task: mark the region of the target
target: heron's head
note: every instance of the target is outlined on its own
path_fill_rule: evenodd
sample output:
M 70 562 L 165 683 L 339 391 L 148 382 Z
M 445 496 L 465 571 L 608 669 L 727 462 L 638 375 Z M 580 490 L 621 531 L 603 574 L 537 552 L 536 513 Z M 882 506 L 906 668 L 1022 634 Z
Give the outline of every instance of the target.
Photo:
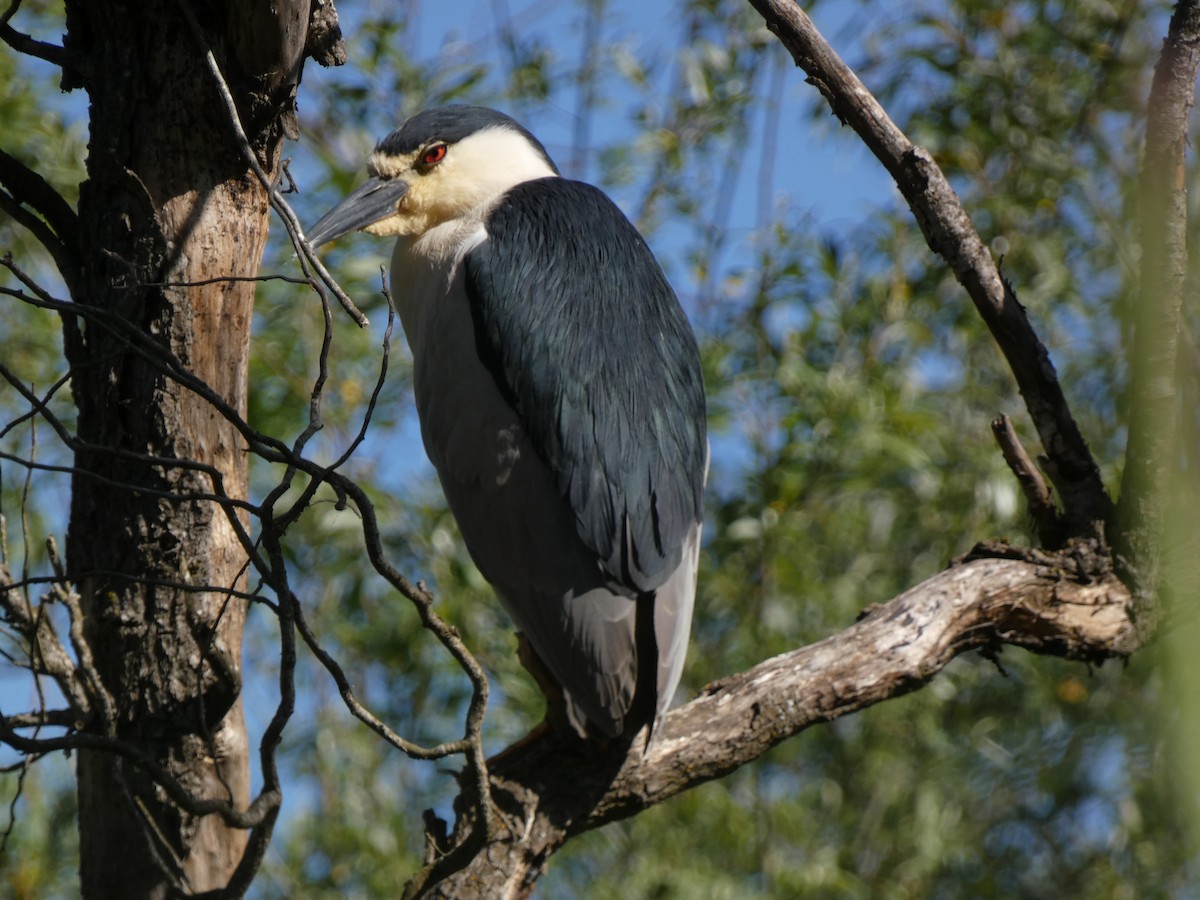
M 441 224 L 487 208 L 504 193 L 521 182 L 559 174 L 541 143 L 513 119 L 493 109 L 475 106 L 448 106 L 422 111 L 378 143 L 368 162 L 369 180 L 313 225 L 307 239 L 315 247 L 357 230 L 379 235 L 420 235 Z

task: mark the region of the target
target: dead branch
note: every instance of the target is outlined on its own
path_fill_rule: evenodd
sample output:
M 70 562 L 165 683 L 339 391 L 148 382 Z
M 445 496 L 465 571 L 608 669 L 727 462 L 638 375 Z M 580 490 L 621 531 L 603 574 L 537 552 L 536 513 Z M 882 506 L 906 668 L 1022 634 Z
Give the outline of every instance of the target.
M 76 254 L 78 217 L 66 200 L 39 174 L 0 148 L 0 183 L 10 194 L 13 202 L 21 208 L 26 207 L 36 212 L 45 223 L 39 226 L 39 221 L 29 222 L 19 219 L 26 227 L 32 227 L 33 232 L 52 254 L 65 280 L 71 285 L 78 267 L 78 259 Z M 16 218 L 16 210 L 8 210 Z
M 0 26 L 0 39 L 18 52 L 44 60 L 64 70 L 70 65 L 70 59 L 65 49 L 60 46 L 40 41 L 11 27 L 11 25 L 5 23 Z

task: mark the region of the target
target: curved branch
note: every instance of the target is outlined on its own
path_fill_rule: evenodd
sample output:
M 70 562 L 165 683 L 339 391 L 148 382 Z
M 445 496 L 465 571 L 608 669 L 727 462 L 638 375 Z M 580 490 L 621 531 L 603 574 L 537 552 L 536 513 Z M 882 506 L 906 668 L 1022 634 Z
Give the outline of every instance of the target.
M 79 265 L 77 243 L 78 217 L 70 205 L 43 177 L 7 152 L 0 150 L 0 184 L 11 194 L 10 198 L 0 197 L 0 203 L 10 215 L 28 229 L 49 250 L 69 288 L 76 282 Z M 24 206 L 36 212 L 40 219 L 27 212 Z
M 5 22 L 0 27 L 0 39 L 18 52 L 41 59 L 65 70 L 69 67 L 70 63 L 69 55 L 63 47 L 37 40 L 28 35 L 18 31 Z
M 85 732 L 71 733 L 49 738 L 25 738 L 13 730 L 25 724 L 25 717 L 21 716 L 14 720 L 0 712 L 0 741 L 23 754 L 38 754 L 62 751 L 86 750 L 110 754 L 125 760 L 146 772 L 180 808 L 198 816 L 217 815 L 232 826 L 238 828 L 252 828 L 264 821 L 265 817 L 280 804 L 281 794 L 262 791 L 246 809 L 240 809 L 232 802 L 216 798 L 195 796 L 160 764 L 133 743 L 113 737 Z
M 855 130 L 896 181 L 931 249 L 946 260 L 960 283 L 964 286 L 1009 364 L 1049 459 L 1048 470 L 1062 500 L 1065 537 L 1101 535 L 1111 507 L 1097 466 L 1072 415 L 1046 349 L 1034 331 L 1010 284 L 1004 279 L 942 171 L 927 151 L 913 144 L 827 42 L 802 10 L 789 0 L 749 0 L 825 98 L 836 116 Z
M 492 791 L 507 831 L 456 872 L 453 851 L 409 888 L 412 896 L 456 897 L 491 896 L 521 895 L 533 886 L 549 856 L 571 836 L 632 815 L 702 783 L 727 775 L 798 732 L 920 688 L 958 655 L 968 650 L 1010 644 L 1040 653 L 1093 662 L 1132 653 L 1142 638 L 1131 616 L 1131 593 L 1100 559 L 991 546 L 980 551 L 1009 557 L 975 558 L 955 565 L 885 604 L 873 608 L 855 625 L 822 641 L 766 661 L 746 671 L 711 684 L 696 699 L 668 714 L 643 757 L 640 742 L 586 754 L 563 738 L 550 733 L 506 752 L 492 764 Z M 497 885 L 495 872 L 507 873 L 507 884 Z
M 1131 363 L 1129 430 L 1119 509 L 1121 551 L 1142 591 L 1153 591 L 1157 580 L 1157 546 L 1161 536 L 1166 480 L 1174 467 L 1178 423 L 1176 366 L 1188 261 L 1186 154 L 1189 116 L 1194 100 L 1200 61 L 1200 2 L 1185 0 L 1176 6 L 1156 68 L 1149 99 L 1145 153 L 1140 181 L 1141 227 L 1140 289 L 1134 314 L 1134 345 L 1129 356 Z

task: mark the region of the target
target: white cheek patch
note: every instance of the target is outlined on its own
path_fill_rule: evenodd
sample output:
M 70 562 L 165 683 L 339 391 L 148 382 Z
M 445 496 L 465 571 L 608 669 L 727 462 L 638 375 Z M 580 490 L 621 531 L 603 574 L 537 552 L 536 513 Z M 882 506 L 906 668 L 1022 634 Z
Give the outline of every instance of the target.
M 405 220 L 402 216 L 397 214 L 370 224 L 361 230 L 370 234 L 378 236 L 388 236 L 406 233 L 406 224 Z
M 418 151 L 400 156 L 376 152 L 370 157 L 369 170 L 380 179 L 403 178 L 410 185 L 395 214 L 363 229 L 375 235 L 422 235 L 431 230 L 453 222 L 465 224 L 480 220 L 499 197 L 519 183 L 556 174 L 551 166 L 523 135 L 509 128 L 498 126 L 483 129 L 450 146 L 443 162 L 423 171 L 414 168 Z
M 387 179 L 396 178 L 412 169 L 416 156 L 415 152 L 401 156 L 388 155 L 377 151 L 370 156 L 368 163 L 368 171 L 371 175 Z

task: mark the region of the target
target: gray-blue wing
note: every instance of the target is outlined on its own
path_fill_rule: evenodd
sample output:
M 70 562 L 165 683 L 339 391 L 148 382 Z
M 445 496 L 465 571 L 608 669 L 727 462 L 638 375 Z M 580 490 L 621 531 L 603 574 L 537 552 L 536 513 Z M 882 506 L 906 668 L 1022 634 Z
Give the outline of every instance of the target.
M 557 177 L 518 184 L 499 203 L 484 222 L 489 238 L 467 256 L 463 270 L 480 356 L 493 372 L 502 394 L 517 412 L 535 450 L 555 478 L 560 493 L 571 506 L 580 538 L 594 554 L 612 588 L 632 596 L 655 591 L 679 568 L 685 542 L 701 520 L 706 458 L 704 397 L 698 350 L 684 313 L 643 238 L 612 202 L 595 187 Z

